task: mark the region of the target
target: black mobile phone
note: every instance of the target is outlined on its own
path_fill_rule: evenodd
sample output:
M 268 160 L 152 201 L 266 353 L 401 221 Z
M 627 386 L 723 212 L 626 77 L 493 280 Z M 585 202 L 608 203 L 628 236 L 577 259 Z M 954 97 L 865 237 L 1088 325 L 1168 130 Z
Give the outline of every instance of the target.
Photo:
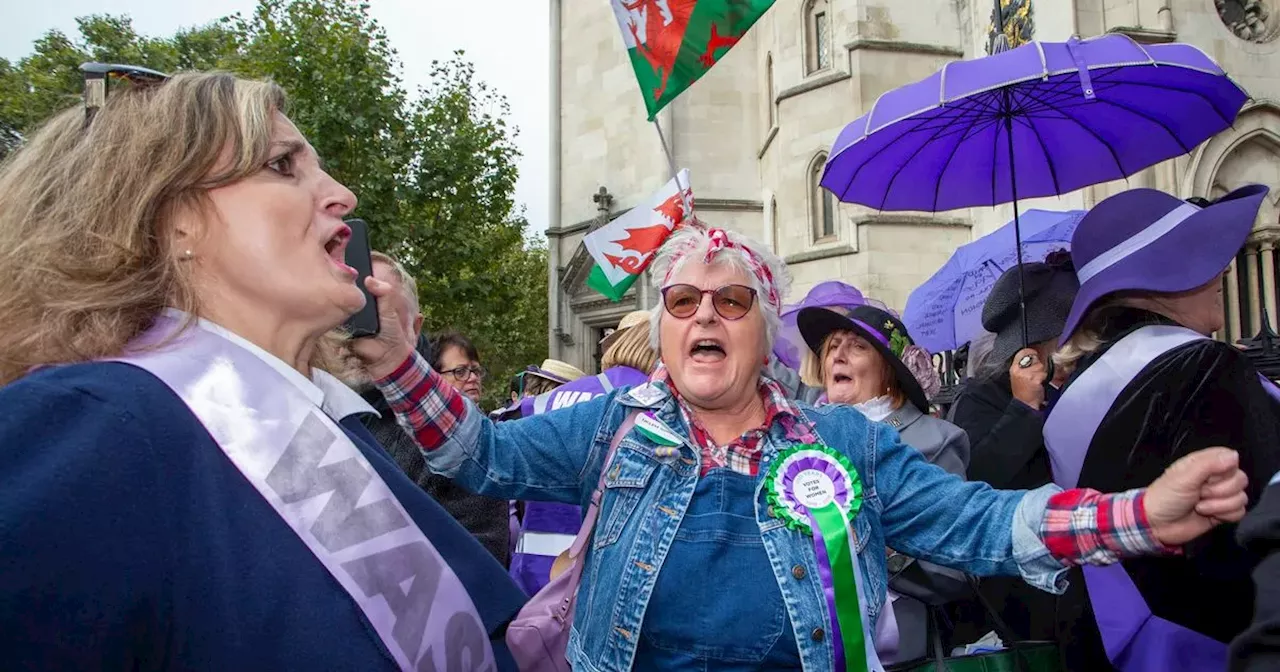
M 352 230 L 352 234 L 345 250 L 345 263 L 358 271 L 357 285 L 366 297 L 365 306 L 358 312 L 350 316 L 344 324 L 344 328 L 354 337 L 359 338 L 376 336 L 380 330 L 380 324 L 376 299 L 366 286 L 366 279 L 372 275 L 371 249 L 369 239 L 368 225 L 362 219 L 350 219 L 345 222 Z

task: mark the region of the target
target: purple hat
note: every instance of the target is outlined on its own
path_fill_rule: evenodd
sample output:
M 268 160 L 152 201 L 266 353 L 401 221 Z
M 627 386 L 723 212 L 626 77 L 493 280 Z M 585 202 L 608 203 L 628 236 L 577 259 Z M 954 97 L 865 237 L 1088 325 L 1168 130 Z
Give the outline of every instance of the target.
M 773 354 L 780 362 L 793 369 L 800 369 L 802 360 L 802 353 L 806 345 L 797 325 L 797 315 L 804 308 L 817 307 L 847 311 L 859 305 L 872 305 L 883 308 L 887 308 L 882 302 L 865 297 L 856 287 L 840 281 L 832 280 L 817 284 L 809 291 L 801 302 L 786 306 L 781 314 L 781 329 L 775 341 Z
M 1068 339 L 1080 324 L 1090 306 L 1111 293 L 1131 290 L 1171 293 L 1188 291 L 1204 285 L 1227 267 L 1242 247 L 1251 230 L 1268 188 L 1262 185 L 1246 185 L 1202 208 L 1155 189 L 1133 189 L 1112 196 L 1099 203 L 1082 218 L 1072 237 L 1071 253 L 1080 286 L 1065 323 L 1061 341 Z

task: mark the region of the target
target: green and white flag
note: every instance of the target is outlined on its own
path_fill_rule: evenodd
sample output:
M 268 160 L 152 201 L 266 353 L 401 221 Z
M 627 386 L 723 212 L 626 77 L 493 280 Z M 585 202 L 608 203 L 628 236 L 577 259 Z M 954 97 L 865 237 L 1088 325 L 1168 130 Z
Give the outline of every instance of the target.
M 667 104 L 695 82 L 734 46 L 750 28 L 773 4 L 775 0 L 610 0 L 643 95 L 650 120 Z
M 689 174 L 686 168 L 648 200 L 618 218 L 585 236 L 583 242 L 595 263 L 586 282 L 588 286 L 613 301 L 618 302 L 648 265 L 670 233 L 691 218 L 685 207 L 693 208 L 693 196 L 689 184 Z M 685 198 L 681 197 L 676 181 L 685 187 Z

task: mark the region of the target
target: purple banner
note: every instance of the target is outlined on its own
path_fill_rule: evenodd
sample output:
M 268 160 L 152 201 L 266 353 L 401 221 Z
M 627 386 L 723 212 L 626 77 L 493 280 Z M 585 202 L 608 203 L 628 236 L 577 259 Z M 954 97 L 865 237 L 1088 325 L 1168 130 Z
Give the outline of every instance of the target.
M 615 389 L 640 385 L 648 380 L 648 376 L 642 372 L 633 368 L 620 366 L 612 368 L 596 376 L 580 378 L 536 397 L 527 397 L 521 401 L 521 417 L 526 417 L 568 407 L 608 393 Z
M 1280 387 L 1277 387 L 1276 383 L 1265 376 L 1260 372 L 1258 375 L 1263 387 L 1267 394 L 1280 403 Z
M 512 528 L 513 555 L 509 573 L 527 594 L 534 595 L 550 582 L 550 568 L 556 557 L 567 548 L 572 537 L 578 533 L 582 519 L 582 507 L 568 504 L 544 502 L 526 502 L 523 525 Z M 636 386 L 647 382 L 648 376 L 641 371 L 627 367 L 614 367 L 599 375 L 577 379 L 536 397 L 526 397 L 521 402 L 521 416 L 526 417 L 568 407 L 585 402 L 620 388 Z

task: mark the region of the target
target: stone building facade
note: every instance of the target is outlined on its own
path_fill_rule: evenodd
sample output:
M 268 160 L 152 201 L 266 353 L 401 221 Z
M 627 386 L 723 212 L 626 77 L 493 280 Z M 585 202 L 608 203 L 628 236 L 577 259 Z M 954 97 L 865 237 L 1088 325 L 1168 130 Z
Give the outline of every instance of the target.
M 884 213 L 836 202 L 816 185 L 827 151 L 843 126 L 863 114 L 881 93 L 928 76 L 948 61 L 985 55 L 992 40 L 990 0 L 779 0 L 722 62 L 658 115 L 679 166 L 689 168 L 700 219 L 761 239 L 787 261 L 795 280 L 791 301 L 822 280 L 841 279 L 901 311 L 910 292 L 939 268 L 956 247 L 997 228 L 1013 216 L 1009 206 L 938 213 Z M 1056 41 L 1117 31 L 1145 43 L 1176 41 L 1197 45 L 1220 63 L 1254 98 L 1233 127 L 1190 153 L 1117 183 L 1102 184 L 1058 198 L 1025 201 L 1023 208 L 1085 209 L 1114 192 L 1137 186 L 1151 186 L 1185 197 L 1215 197 L 1243 183 L 1262 182 L 1274 188 L 1252 238 L 1226 278 L 1229 339 L 1257 333 L 1264 310 L 1276 320 L 1280 223 L 1280 0 L 1001 0 L 1011 38 Z M 549 246 L 550 353 L 588 371 L 596 368 L 596 342 L 628 311 L 653 305 L 657 294 L 642 282 L 620 303 L 611 303 L 583 285 L 592 264 L 580 242 L 585 233 L 646 198 L 671 177 L 655 127 L 646 120 L 640 94 L 608 0 L 551 1 L 552 144 Z

